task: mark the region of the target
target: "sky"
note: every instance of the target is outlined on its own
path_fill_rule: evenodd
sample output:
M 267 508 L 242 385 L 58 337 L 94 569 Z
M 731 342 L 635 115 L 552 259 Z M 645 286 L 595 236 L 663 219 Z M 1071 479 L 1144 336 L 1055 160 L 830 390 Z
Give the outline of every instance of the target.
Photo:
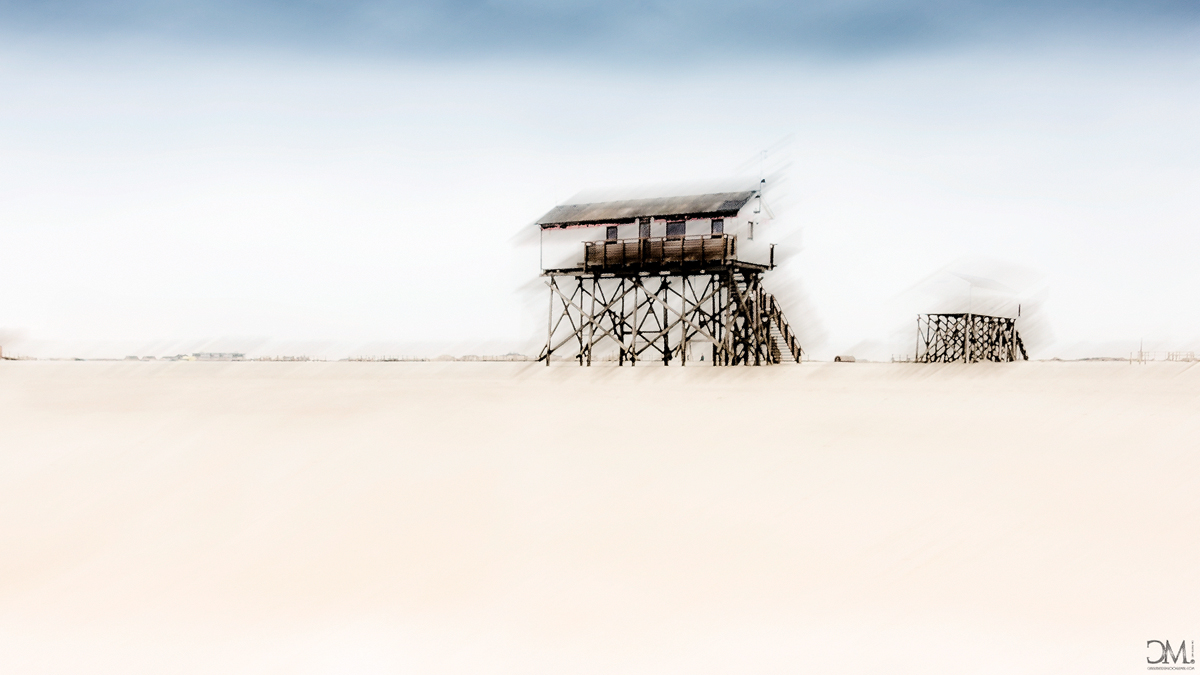
M 877 360 L 912 352 L 917 311 L 1020 311 L 1033 358 L 1127 356 L 1131 349 L 1200 350 L 1200 233 L 1200 6 L 1187 2 L 1068 2 L 1064 3 L 884 2 L 251 2 L 0 2 L 0 342 L 6 353 L 40 357 L 162 355 L 201 350 L 320 356 L 538 352 L 546 304 L 527 228 L 543 213 L 582 189 L 766 175 L 781 266 L 766 278 L 813 358 L 849 353 Z

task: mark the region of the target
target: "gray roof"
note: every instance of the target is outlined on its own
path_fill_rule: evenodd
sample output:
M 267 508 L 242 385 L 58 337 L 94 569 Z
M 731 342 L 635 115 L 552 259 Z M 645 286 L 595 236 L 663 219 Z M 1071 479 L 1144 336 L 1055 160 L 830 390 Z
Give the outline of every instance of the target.
M 643 216 L 660 218 L 679 217 L 723 217 L 736 215 L 746 203 L 756 195 L 756 190 L 682 196 L 662 197 L 578 204 L 566 204 L 557 206 L 537 221 L 542 228 L 574 224 L 587 224 L 628 222 Z

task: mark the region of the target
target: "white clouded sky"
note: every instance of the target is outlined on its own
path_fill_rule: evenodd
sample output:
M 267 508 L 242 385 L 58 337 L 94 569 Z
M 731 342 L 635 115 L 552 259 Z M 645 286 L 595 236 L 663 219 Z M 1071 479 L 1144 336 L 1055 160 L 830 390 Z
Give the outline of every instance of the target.
M 59 35 L 10 41 L 0 52 L 0 325 L 14 351 L 43 356 L 157 353 L 203 344 L 230 350 L 412 352 L 537 350 L 545 298 L 528 293 L 537 276 L 537 251 L 514 245 L 519 230 L 576 190 L 613 185 L 726 177 L 781 137 L 792 140 L 767 163 L 782 178 L 774 188 L 777 236 L 788 262 L 767 278 L 818 357 L 853 350 L 883 358 L 909 347 L 903 333 L 923 301 L 905 291 L 950 264 L 969 274 L 1013 265 L 1040 279 L 1028 296 L 1045 328 L 1034 357 L 1120 352 L 1143 336 L 1175 350 L 1200 339 L 1196 225 L 1200 209 L 1200 49 L 1138 40 L 941 48 L 859 58 L 733 56 L 700 63 L 606 64 L 510 54 L 434 60 L 127 39 L 81 40 Z

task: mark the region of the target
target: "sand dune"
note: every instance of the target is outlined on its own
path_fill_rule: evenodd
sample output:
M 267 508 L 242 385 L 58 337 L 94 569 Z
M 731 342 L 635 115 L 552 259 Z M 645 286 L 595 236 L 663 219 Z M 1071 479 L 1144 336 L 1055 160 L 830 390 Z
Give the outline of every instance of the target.
M 392 363 L 91 363 L 6 362 L 0 368 L 0 671 L 17 673 L 522 673 L 1145 673 L 1146 640 L 1200 638 L 1200 533 L 1200 369 L 1183 364 L 1027 363 L 997 365 L 827 364 L 751 369 Z

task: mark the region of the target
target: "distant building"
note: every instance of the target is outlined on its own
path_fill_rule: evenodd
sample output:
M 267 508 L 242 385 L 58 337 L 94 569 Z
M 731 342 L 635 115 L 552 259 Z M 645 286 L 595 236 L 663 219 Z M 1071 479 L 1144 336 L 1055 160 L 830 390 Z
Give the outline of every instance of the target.
M 245 353 L 222 353 L 200 352 L 192 354 L 193 360 L 202 361 L 239 361 L 245 359 Z

